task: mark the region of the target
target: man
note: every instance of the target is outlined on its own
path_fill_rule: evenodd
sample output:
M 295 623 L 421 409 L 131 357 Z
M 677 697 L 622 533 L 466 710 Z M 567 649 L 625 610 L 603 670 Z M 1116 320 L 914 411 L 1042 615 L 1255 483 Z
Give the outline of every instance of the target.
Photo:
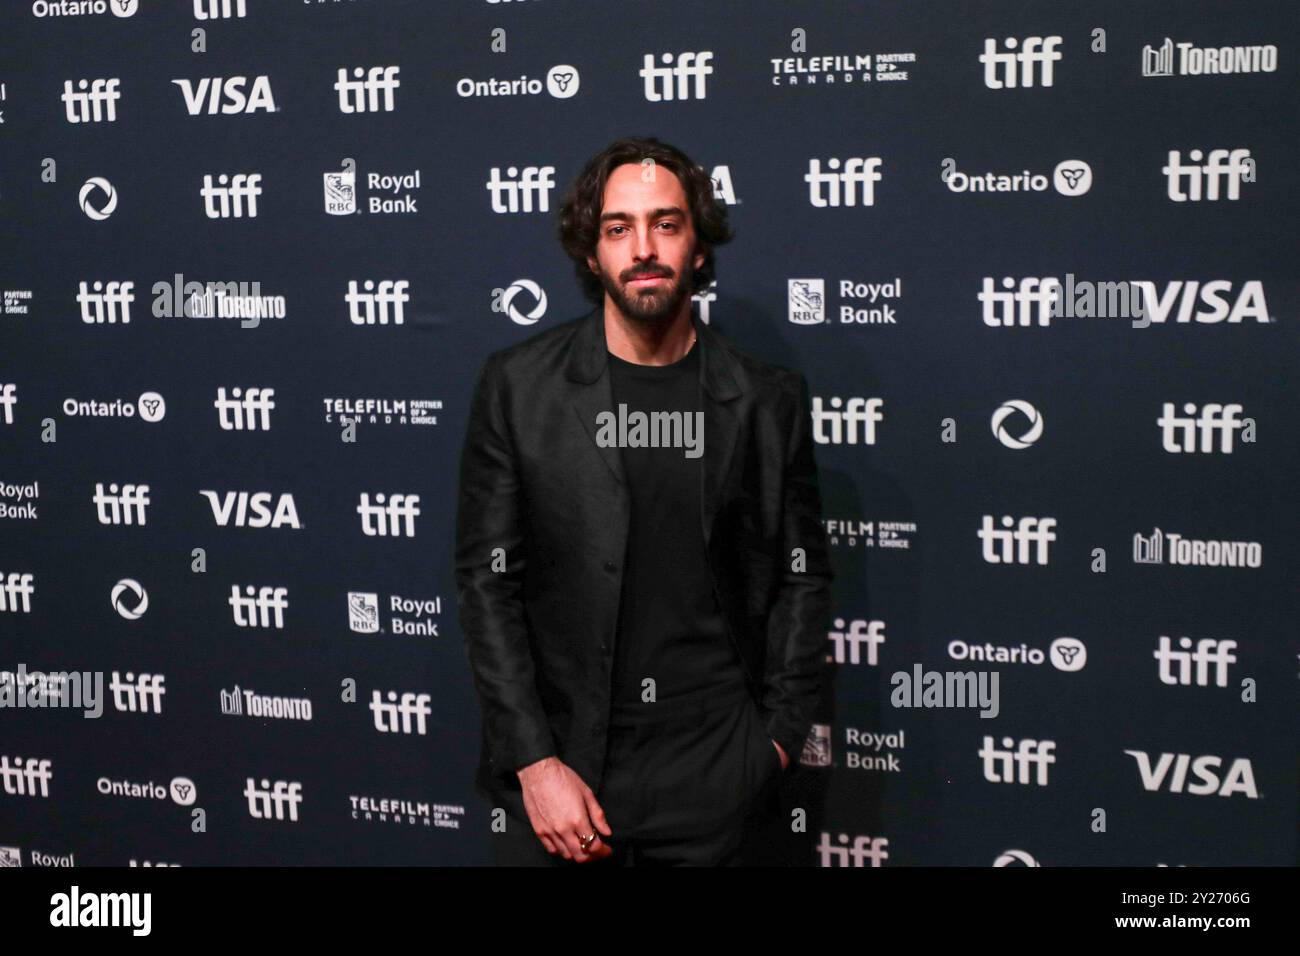
M 831 579 L 810 430 L 808 391 L 803 375 L 750 357 L 693 316 L 690 297 L 714 278 L 713 248 L 731 239 L 725 208 L 714 200 L 712 179 L 678 150 L 655 139 L 623 139 L 593 157 L 567 193 L 560 214 L 560 238 L 594 307 L 591 313 L 489 355 L 474 394 L 461 465 L 455 563 L 461 624 L 482 709 L 483 746 L 476 784 L 505 814 L 493 837 L 498 863 L 738 864 L 755 828 L 776 813 L 778 779 L 802 748 L 823 681 Z

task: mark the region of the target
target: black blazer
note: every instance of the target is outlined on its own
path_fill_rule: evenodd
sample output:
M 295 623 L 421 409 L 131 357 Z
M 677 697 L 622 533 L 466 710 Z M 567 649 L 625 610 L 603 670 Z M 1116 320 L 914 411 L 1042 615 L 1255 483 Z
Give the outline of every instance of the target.
M 591 312 L 488 355 L 474 394 L 461 461 L 455 564 L 460 622 L 482 711 L 483 740 L 476 784 L 492 796 L 521 789 L 514 771 L 545 756 L 557 755 L 597 791 L 604 763 L 611 690 L 611 666 L 631 505 L 619 448 L 597 445 L 597 413 L 613 409 L 602 306 Z M 768 732 L 795 761 L 799 757 L 824 680 L 832 577 L 813 449 L 807 381 L 802 374 L 750 357 L 692 315 L 701 361 L 704 433 L 701 530 L 720 606 Z M 803 570 L 793 570 L 792 550 L 803 549 Z

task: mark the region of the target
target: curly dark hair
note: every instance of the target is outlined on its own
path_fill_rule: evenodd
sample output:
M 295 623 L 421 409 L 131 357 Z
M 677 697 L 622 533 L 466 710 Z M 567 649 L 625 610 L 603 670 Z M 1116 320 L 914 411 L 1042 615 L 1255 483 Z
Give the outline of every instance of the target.
M 691 292 L 695 294 L 706 288 L 715 278 L 714 248 L 730 241 L 734 235 L 725 205 L 715 200 L 713 180 L 678 148 L 652 137 L 618 139 L 591 158 L 567 190 L 559 211 L 559 237 L 564 250 L 574 262 L 576 275 L 586 297 L 596 304 L 603 303 L 604 291 L 600 278 L 588 267 L 587 258 L 595 255 L 605 186 L 612 171 L 625 163 L 640 165 L 646 158 L 673 172 L 682 184 L 687 199 L 699 250 L 705 253 L 704 263 L 694 274 Z

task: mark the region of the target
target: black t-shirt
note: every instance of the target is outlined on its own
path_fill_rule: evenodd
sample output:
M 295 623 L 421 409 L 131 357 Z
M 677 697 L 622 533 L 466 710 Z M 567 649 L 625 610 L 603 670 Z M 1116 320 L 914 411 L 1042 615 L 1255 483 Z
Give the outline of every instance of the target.
M 716 598 L 705 549 L 701 512 L 703 454 L 687 458 L 688 447 L 628 447 L 625 443 L 620 449 L 633 503 L 614 652 L 612 702 L 617 709 L 653 707 L 641 701 L 644 678 L 654 678 L 657 701 L 745 684 L 744 672 Z M 691 431 L 677 430 L 671 434 L 695 441 L 695 449 L 708 450 L 702 432 L 702 401 L 699 377 L 699 348 L 696 342 L 681 360 L 666 366 L 639 365 L 608 354 L 615 415 L 623 403 L 629 412 L 680 412 L 691 417 Z

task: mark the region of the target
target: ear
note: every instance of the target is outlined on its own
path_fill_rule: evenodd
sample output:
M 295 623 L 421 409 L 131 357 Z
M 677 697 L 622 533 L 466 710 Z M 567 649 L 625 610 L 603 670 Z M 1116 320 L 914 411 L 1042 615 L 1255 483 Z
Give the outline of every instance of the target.
M 599 264 L 597 259 L 593 256 L 588 256 L 586 260 L 590 271 L 594 274 L 599 274 Z
M 698 271 L 703 265 L 706 259 L 707 254 L 701 247 L 697 245 L 697 251 L 694 257 L 694 268 Z

